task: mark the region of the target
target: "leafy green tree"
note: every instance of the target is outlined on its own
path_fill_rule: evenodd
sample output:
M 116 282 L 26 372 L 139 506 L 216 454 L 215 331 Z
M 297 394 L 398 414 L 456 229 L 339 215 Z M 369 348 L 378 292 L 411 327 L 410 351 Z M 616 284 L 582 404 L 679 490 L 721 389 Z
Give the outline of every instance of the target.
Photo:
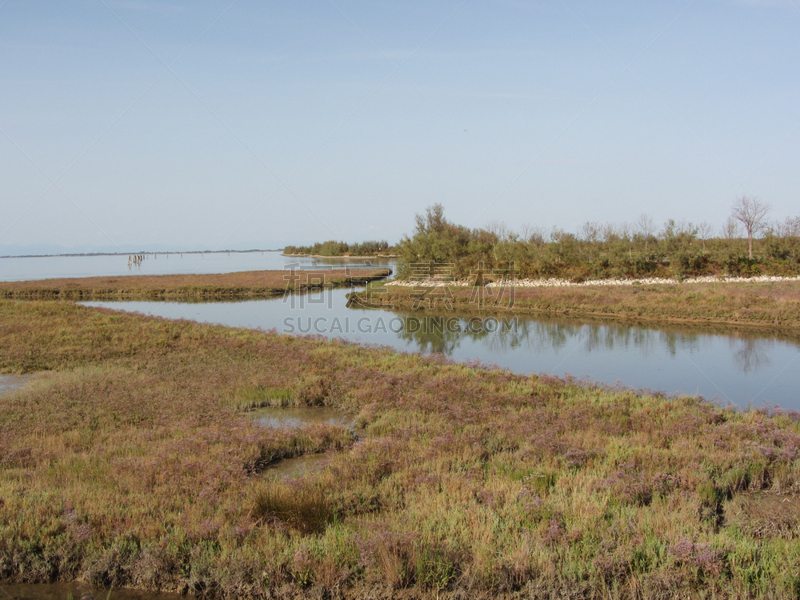
M 426 209 L 426 215 L 415 215 L 415 229 L 412 237 L 404 236 L 399 245 L 400 266 L 400 273 L 404 275 L 412 264 L 430 263 L 441 264 L 453 264 L 457 275 L 465 275 L 469 270 L 468 261 L 460 259 L 467 256 L 471 233 L 468 228 L 451 223 L 444 216 L 444 207 L 438 203 Z

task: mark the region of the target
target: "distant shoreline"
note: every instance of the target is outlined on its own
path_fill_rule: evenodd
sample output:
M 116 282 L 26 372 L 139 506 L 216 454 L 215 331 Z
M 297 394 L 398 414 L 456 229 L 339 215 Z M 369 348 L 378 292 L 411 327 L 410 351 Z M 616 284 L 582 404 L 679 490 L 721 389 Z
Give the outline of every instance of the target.
M 290 254 L 282 253 L 281 256 L 292 257 L 319 258 L 320 259 L 339 259 L 343 258 L 352 259 L 377 259 L 381 258 L 394 259 L 399 258 L 399 255 L 388 254 L 370 255 L 366 255 L 362 256 L 358 255 L 342 255 L 332 256 L 309 254 L 300 253 Z
M 400 255 L 386 254 L 359 256 L 346 255 L 332 256 L 305 254 L 289 254 L 283 253 L 283 249 L 251 249 L 247 250 L 207 250 L 185 251 L 146 251 L 79 253 L 44 254 L 9 255 L 0 255 L 0 259 L 29 258 L 83 257 L 108 256 L 144 256 L 196 254 L 228 254 L 235 253 L 240 254 L 251 253 L 280 252 L 282 256 L 291 257 L 300 257 L 326 259 L 342 258 L 353 259 L 377 259 L 381 258 L 396 259 Z
M 0 256 L 0 259 L 11 258 L 39 258 L 62 257 L 81 257 L 104 256 L 130 256 L 141 255 L 145 256 L 160 255 L 195 254 L 217 254 L 271 252 L 281 252 L 283 249 L 252 249 L 248 250 L 218 250 L 188 251 L 151 251 L 145 252 L 141 251 L 133 252 L 121 252 L 75 253 L 53 254 L 12 255 L 6 255 Z

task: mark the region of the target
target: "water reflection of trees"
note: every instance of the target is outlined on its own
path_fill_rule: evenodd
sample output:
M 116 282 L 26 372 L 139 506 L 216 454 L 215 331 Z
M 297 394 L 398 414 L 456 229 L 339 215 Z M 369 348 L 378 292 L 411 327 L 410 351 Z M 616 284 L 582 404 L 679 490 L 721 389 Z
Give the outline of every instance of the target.
M 720 335 L 727 338 L 735 366 L 742 372 L 754 372 L 771 365 L 769 353 L 776 341 L 775 336 L 767 337 L 748 332 L 680 326 L 658 328 L 607 322 L 582 322 L 560 318 L 544 318 L 534 319 L 517 316 L 505 316 L 505 321 L 498 319 L 496 328 L 470 327 L 469 316 L 455 316 L 451 313 L 443 315 L 415 314 L 398 315 L 403 324 L 399 337 L 423 353 L 435 352 L 450 355 L 466 340 L 471 344 L 478 344 L 491 354 L 500 354 L 520 350 L 536 353 L 558 353 L 566 349 L 582 348 L 585 353 L 625 351 L 635 350 L 645 358 L 665 351 L 671 358 L 684 351 L 692 354 L 710 349 Z M 791 342 L 800 345 L 795 337 Z
M 756 372 L 771 365 L 771 361 L 769 355 L 769 351 L 774 345 L 774 340 L 759 340 L 751 338 L 742 338 L 740 339 L 730 339 L 728 342 L 729 346 L 733 352 L 734 363 L 739 370 L 745 373 Z
M 648 356 L 660 348 L 665 348 L 672 356 L 682 349 L 698 349 L 704 335 L 635 327 L 616 324 L 591 324 L 576 322 L 525 319 L 516 317 L 492 321 L 497 325 L 471 327 L 469 318 L 438 315 L 402 315 L 403 328 L 398 335 L 404 340 L 413 343 L 420 352 L 438 352 L 448 354 L 460 346 L 462 340 L 468 340 L 472 343 L 479 342 L 487 350 L 500 353 L 520 348 L 536 352 L 559 352 L 580 342 L 585 352 L 622 350 L 634 348 Z M 457 325 L 452 325 L 454 319 Z
M 298 260 L 299 268 L 304 269 L 318 267 L 330 267 L 335 269 L 348 268 L 364 268 L 387 267 L 391 268 L 395 271 L 397 264 L 397 259 L 382 257 L 317 257 L 309 258 L 303 257 L 302 262 Z
M 505 349 L 516 345 L 514 327 L 507 327 L 497 320 L 498 328 L 490 330 L 482 327 L 475 327 L 468 318 L 456 317 L 452 315 L 428 315 L 424 316 L 404 315 L 399 317 L 402 321 L 402 329 L 398 332 L 398 337 L 416 346 L 417 350 L 424 353 L 441 353 L 449 356 L 466 338 L 472 342 L 487 342 L 492 343 L 499 341 Z
M 399 338 L 411 343 L 422 353 L 441 353 L 449 356 L 460 345 L 462 337 L 461 333 L 450 331 L 444 324 L 445 317 L 439 316 L 426 316 L 422 317 L 412 316 L 401 316 L 402 328 L 398 334 Z

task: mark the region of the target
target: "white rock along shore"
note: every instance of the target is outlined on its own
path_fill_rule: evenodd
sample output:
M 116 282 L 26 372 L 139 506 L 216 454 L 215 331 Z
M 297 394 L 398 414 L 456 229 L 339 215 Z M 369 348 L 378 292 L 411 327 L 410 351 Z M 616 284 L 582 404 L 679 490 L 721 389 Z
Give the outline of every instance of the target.
M 562 279 L 516 279 L 505 282 L 489 282 L 485 287 L 569 287 L 592 286 L 622 286 L 664 284 L 719 283 L 756 283 L 790 281 L 800 281 L 800 277 L 761 276 L 755 277 L 728 277 L 704 276 L 702 277 L 688 278 L 681 281 L 676 279 L 649 278 L 633 279 L 605 279 L 589 280 L 577 283 Z M 456 287 L 472 287 L 475 283 L 475 279 L 449 280 L 445 279 L 426 279 L 413 281 L 401 280 L 395 280 L 387 282 L 382 285 L 402 287 L 437 287 L 441 286 Z

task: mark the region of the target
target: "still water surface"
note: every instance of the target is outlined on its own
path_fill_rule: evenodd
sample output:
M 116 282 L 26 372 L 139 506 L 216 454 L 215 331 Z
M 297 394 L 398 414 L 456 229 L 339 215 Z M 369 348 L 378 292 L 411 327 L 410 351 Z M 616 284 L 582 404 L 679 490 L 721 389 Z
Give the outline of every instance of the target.
M 186 596 L 175 594 L 161 593 L 124 589 L 111 591 L 93 587 L 77 582 L 72 583 L 42 584 L 0 584 L 0 600 L 66 600 L 71 598 L 75 600 L 105 600 L 109 598 L 113 600 L 184 600 Z
M 0 281 L 17 281 L 71 277 L 177 274 L 201 274 L 224 273 L 259 270 L 281 270 L 293 263 L 297 269 L 310 269 L 347 264 L 358 266 L 368 262 L 374 266 L 394 265 L 393 261 L 386 259 L 318 259 L 282 256 L 280 251 L 259 251 L 255 252 L 160 254 L 146 255 L 140 264 L 129 264 L 128 255 L 92 256 L 0 257 Z
M 350 427 L 355 425 L 353 416 L 341 410 L 329 407 L 267 407 L 250 410 L 247 415 L 259 426 L 278 429 L 284 428 L 299 429 L 309 425 L 322 424 Z
M 10 392 L 23 386 L 32 379 L 33 375 L 13 376 L 15 375 L 0 375 L 0 395 Z
M 400 351 L 444 354 L 457 361 L 477 361 L 494 364 L 522 374 L 547 373 L 562 376 L 566 374 L 607 384 L 702 396 L 724 404 L 760 407 L 777 404 L 784 408 L 800 410 L 800 336 L 794 338 L 679 326 L 653 327 L 547 318 L 506 317 L 507 321 L 470 321 L 467 316 L 448 315 L 428 317 L 377 310 L 346 308 L 346 289 L 301 296 L 257 301 L 198 304 L 163 302 L 89 302 L 85 304 L 172 318 L 268 330 L 291 334 L 314 334 L 356 342 L 389 346 Z
M 201 304 L 136 302 L 112 303 L 88 303 L 173 318 L 184 318 L 227 325 L 271 329 L 290 334 L 317 334 L 364 343 L 386 345 L 402 351 L 444 354 L 458 361 L 478 361 L 495 364 L 519 373 L 568 374 L 600 382 L 674 393 L 694 394 L 743 407 L 770 404 L 800 410 L 800 335 L 793 338 L 687 327 L 651 327 L 540 318 L 521 318 L 498 326 L 496 332 L 470 326 L 467 317 L 421 317 L 384 311 L 345 308 L 347 290 L 334 290 L 318 294 L 260 301 Z M 24 258 L 0 258 L 0 281 L 25 280 L 58 277 L 113 276 L 141 274 L 221 273 L 254 270 L 284 269 L 291 264 L 298 269 L 318 269 L 345 264 L 360 266 L 364 260 L 318 259 L 285 257 L 278 251 L 242 253 L 168 254 L 147 255 L 140 265 L 128 265 L 128 255 Z M 393 260 L 371 259 L 371 265 L 394 267 Z

